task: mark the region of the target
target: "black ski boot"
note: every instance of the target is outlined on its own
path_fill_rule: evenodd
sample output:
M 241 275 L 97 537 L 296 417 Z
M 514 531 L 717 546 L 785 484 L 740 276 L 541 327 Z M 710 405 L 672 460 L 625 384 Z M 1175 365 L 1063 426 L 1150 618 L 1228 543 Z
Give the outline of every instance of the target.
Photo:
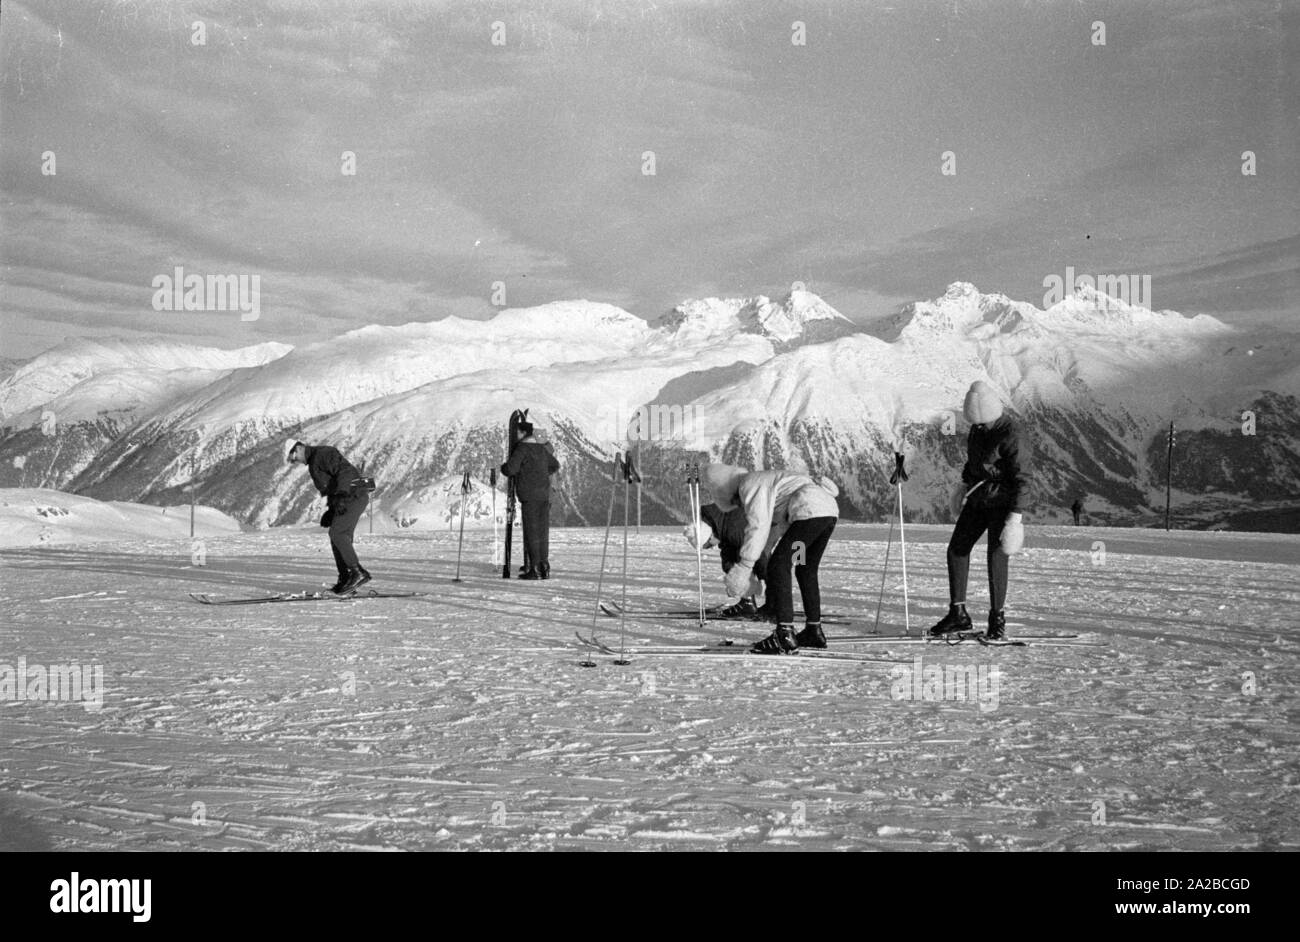
M 820 622 L 810 622 L 795 635 L 796 641 L 800 648 L 816 648 L 823 649 L 828 646 Z
M 793 626 L 788 624 L 779 624 L 773 632 L 766 638 L 754 644 L 750 649 L 752 653 L 765 654 L 790 654 L 797 650 L 798 644 L 793 631 Z
M 541 563 L 538 568 L 538 573 L 541 579 L 545 580 L 549 579 L 551 570 L 548 562 L 546 563 Z
M 357 584 L 357 588 L 371 581 L 372 581 L 372 575 L 363 567 L 359 567 L 359 570 L 361 577 Z
M 990 611 L 988 621 L 988 628 L 984 638 L 991 641 L 1000 641 L 1006 639 L 1005 618 L 1005 611 L 1000 611 L 994 612 Z
M 753 597 L 742 597 L 737 602 L 719 609 L 715 612 L 715 617 L 722 618 L 746 618 L 751 619 L 756 617 L 758 609 Z
M 518 579 L 533 581 L 539 580 L 543 577 L 534 569 L 529 569 L 520 575 Z
M 349 570 L 347 579 L 335 593 L 340 596 L 344 596 L 352 594 L 361 583 L 362 579 L 362 571 L 358 569 Z
M 942 637 L 951 633 L 972 631 L 972 622 L 963 602 L 950 605 L 949 613 L 928 631 L 929 637 Z
M 346 570 L 339 573 L 338 579 L 334 585 L 330 589 L 330 593 L 338 594 L 342 588 L 346 583 L 348 579 L 348 574 Z

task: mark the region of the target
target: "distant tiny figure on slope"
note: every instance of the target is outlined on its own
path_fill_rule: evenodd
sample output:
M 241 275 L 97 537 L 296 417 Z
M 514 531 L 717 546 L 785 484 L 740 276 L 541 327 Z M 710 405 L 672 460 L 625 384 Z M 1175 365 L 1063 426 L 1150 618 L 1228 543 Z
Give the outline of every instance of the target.
M 327 498 L 327 508 L 320 520 L 320 526 L 328 528 L 332 550 L 338 573 L 338 580 L 331 590 L 338 595 L 348 595 L 372 579 L 371 574 L 360 564 L 353 545 L 354 531 L 369 501 L 365 479 L 334 447 L 326 445 L 310 446 L 295 440 L 289 447 L 287 463 L 305 465 L 318 492 Z
M 972 622 L 965 605 L 971 551 L 986 530 L 988 534 L 988 571 L 990 594 L 987 637 L 994 641 L 1005 637 L 1005 607 L 1009 570 L 1009 557 L 1022 551 L 1024 539 L 1023 510 L 1028 494 L 1027 463 L 1022 456 L 1019 422 L 1005 412 L 995 389 L 986 382 L 976 381 L 965 396 L 964 415 L 971 424 L 967 445 L 967 460 L 962 471 L 962 484 L 953 499 L 957 520 L 947 551 L 950 610 L 930 631 L 931 637 L 972 630 Z
M 752 646 L 755 653 L 782 654 L 793 652 L 800 646 L 822 648 L 827 646 L 821 625 L 818 567 L 838 520 L 837 488 L 828 482 L 822 486 L 805 475 L 773 470 L 751 471 L 736 466 L 713 463 L 703 469 L 702 480 L 713 501 L 723 512 L 738 506 L 745 512 L 744 538 L 735 564 L 727 571 L 724 582 L 729 596 L 739 598 L 757 591 L 753 571 L 766 547 L 774 543 L 767 566 L 768 598 L 775 611 L 776 628 L 770 636 Z M 796 636 L 794 631 L 792 568 L 800 588 L 806 624 Z
M 1071 509 L 1073 517 L 1074 526 L 1079 526 L 1081 521 L 1081 517 L 1083 509 L 1082 499 L 1076 498 L 1072 504 Z
M 550 575 L 549 550 L 550 505 L 551 489 L 550 476 L 559 470 L 560 464 L 554 456 L 552 444 L 534 437 L 534 424 L 522 420 L 518 426 L 518 442 L 507 461 L 500 466 L 501 474 L 514 479 L 516 493 L 520 502 L 524 539 L 529 567 L 519 578 L 527 580 L 548 579 Z

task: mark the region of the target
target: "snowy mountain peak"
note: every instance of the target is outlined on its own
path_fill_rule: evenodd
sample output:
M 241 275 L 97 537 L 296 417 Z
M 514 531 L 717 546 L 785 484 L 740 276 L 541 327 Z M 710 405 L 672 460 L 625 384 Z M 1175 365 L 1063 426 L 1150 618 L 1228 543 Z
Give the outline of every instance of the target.
M 709 298 L 684 301 L 652 325 L 680 336 L 686 334 L 721 334 L 741 332 L 762 336 L 779 345 L 787 345 L 798 341 L 823 340 L 858 331 L 856 325 L 813 292 L 802 290 L 794 290 L 776 301 L 764 295 L 745 298 Z
M 980 328 L 984 332 L 1009 333 L 1018 328 L 1035 310 L 1032 305 L 1014 301 L 1001 293 L 983 294 L 974 285 L 967 282 L 953 282 L 947 289 L 944 295 L 932 301 L 912 302 L 903 306 L 895 317 L 895 322 L 901 325 L 900 338 L 918 340 L 931 340 L 937 335 L 963 335 Z

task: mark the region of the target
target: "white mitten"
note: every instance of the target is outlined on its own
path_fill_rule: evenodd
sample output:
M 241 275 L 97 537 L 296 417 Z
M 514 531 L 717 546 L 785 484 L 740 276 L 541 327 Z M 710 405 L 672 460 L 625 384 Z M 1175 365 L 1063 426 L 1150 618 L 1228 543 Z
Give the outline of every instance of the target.
M 751 594 L 752 578 L 752 567 L 741 564 L 735 564 L 725 575 L 724 584 L 727 595 L 732 598 L 739 598 Z
M 683 535 L 690 546 L 694 548 L 698 545 L 703 548 L 709 548 L 713 535 L 710 526 L 702 520 L 695 524 L 688 523 L 683 530 Z
M 1003 552 L 1010 556 L 1015 555 L 1023 550 L 1024 542 L 1024 530 L 1022 513 L 1010 513 L 1007 518 L 1001 535 L 1000 546 Z

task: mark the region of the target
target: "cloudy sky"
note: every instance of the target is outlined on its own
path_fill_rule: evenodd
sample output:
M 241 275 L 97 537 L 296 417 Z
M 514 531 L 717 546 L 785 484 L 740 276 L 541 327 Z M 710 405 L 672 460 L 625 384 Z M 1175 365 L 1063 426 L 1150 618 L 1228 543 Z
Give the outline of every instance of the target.
M 1040 303 L 1044 276 L 1076 271 L 1151 274 L 1155 307 L 1212 313 L 1232 323 L 1290 325 L 1300 310 L 1300 21 L 1295 4 L 1272 2 L 809 0 L 535 0 L 510 2 L 82 0 L 4 0 L 0 27 L 0 357 L 29 356 L 70 336 L 168 336 L 227 347 L 268 340 L 312 342 L 364 324 L 492 314 L 492 284 L 503 281 L 512 307 L 577 296 L 611 302 L 651 318 L 686 297 L 779 294 L 801 280 L 849 316 L 869 324 L 906 300 L 936 296 L 957 279 Z M 262 315 L 153 311 L 151 280 L 180 264 L 188 273 L 261 275 Z M 1241 175 L 1242 151 L 1256 153 L 1257 176 Z M 357 154 L 356 176 L 340 173 L 342 152 Z M 955 153 L 956 176 L 940 173 L 943 151 Z M 191 43 L 194 21 L 205 24 L 206 46 Z M 795 21 L 806 24 L 806 45 L 791 43 Z M 1096 20 L 1105 22 L 1105 46 L 1091 43 Z M 57 173 L 41 174 L 44 153 L 54 152 Z M 644 152 L 654 152 L 655 175 L 643 174 Z

